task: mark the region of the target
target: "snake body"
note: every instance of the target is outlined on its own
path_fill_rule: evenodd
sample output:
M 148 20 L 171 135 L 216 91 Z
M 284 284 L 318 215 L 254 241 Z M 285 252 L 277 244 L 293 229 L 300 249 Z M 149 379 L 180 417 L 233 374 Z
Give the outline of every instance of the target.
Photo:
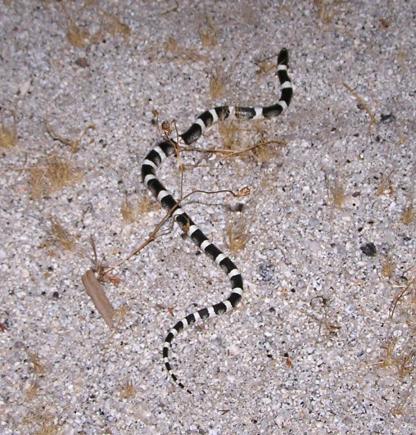
M 233 261 L 212 243 L 208 239 L 159 180 L 156 175 L 156 171 L 164 160 L 177 152 L 178 144 L 174 141 L 170 139 L 161 142 L 148 153 L 143 162 L 141 170 L 142 180 L 144 184 L 158 200 L 163 208 L 170 211 L 174 220 L 185 234 L 211 259 L 224 270 L 231 282 L 231 292 L 225 300 L 192 313 L 180 320 L 169 330 L 164 342 L 162 354 L 165 367 L 171 379 L 181 388 L 186 389 L 184 385 L 177 377 L 172 369 L 169 358 L 169 351 L 176 335 L 189 326 L 195 323 L 230 311 L 240 302 L 243 292 L 243 282 L 242 275 Z M 277 103 L 270 106 L 259 107 L 221 106 L 206 111 L 199 115 L 189 129 L 178 136 L 188 146 L 198 140 L 206 130 L 218 122 L 228 119 L 269 119 L 278 116 L 289 106 L 293 92 L 292 85 L 287 71 L 289 58 L 287 49 L 283 49 L 278 53 L 277 74 L 280 84 L 281 96 Z

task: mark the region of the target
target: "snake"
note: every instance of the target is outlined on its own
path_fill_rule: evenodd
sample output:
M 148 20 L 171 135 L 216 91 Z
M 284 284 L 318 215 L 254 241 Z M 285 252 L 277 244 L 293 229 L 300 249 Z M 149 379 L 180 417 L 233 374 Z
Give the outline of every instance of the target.
M 177 376 L 172 368 L 169 355 L 175 337 L 186 328 L 193 324 L 231 311 L 240 303 L 243 293 L 243 279 L 241 273 L 233 261 L 214 244 L 207 237 L 184 210 L 160 181 L 156 174 L 163 161 L 170 156 L 178 154 L 179 144 L 183 143 L 189 146 L 198 140 L 206 131 L 217 123 L 229 119 L 250 120 L 275 118 L 288 108 L 292 98 L 293 92 L 292 84 L 288 72 L 289 54 L 287 48 L 282 48 L 277 57 L 277 74 L 280 85 L 280 97 L 276 104 L 263 107 L 247 107 L 226 105 L 217 107 L 207 110 L 200 114 L 186 131 L 178 136 L 176 140 L 166 138 L 157 144 L 145 157 L 142 163 L 141 172 L 142 182 L 159 202 L 163 209 L 168 210 L 173 220 L 177 223 L 181 230 L 194 244 L 223 270 L 229 278 L 231 285 L 231 291 L 226 299 L 210 306 L 205 307 L 187 315 L 176 323 L 168 332 L 163 343 L 162 356 L 165 368 L 170 378 L 177 386 L 191 394 L 192 393 Z

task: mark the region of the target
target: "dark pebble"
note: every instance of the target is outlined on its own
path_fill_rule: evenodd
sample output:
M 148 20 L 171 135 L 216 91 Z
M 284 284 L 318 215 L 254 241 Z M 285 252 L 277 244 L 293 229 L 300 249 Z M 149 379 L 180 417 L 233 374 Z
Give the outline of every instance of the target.
M 375 243 L 369 242 L 371 243 L 367 243 L 360 246 L 361 251 L 366 255 L 372 257 L 374 257 L 375 256 L 377 252 L 376 247 L 374 244 Z

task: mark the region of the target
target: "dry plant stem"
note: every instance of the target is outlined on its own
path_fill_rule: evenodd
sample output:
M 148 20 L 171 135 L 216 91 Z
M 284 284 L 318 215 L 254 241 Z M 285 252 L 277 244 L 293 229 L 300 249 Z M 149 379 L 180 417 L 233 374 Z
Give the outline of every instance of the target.
M 352 96 L 356 99 L 359 106 L 362 109 L 367 113 L 370 119 L 369 130 L 371 130 L 372 126 L 377 124 L 376 116 L 375 115 L 363 98 L 347 84 L 348 83 L 343 82 L 343 86 L 350 92 Z
M 226 193 L 233 195 L 234 197 L 238 197 L 243 196 L 238 193 L 236 193 L 231 190 L 226 189 L 222 189 L 222 190 L 213 191 L 195 190 L 185 195 L 182 199 L 183 200 L 184 200 L 197 193 L 207 194 L 209 195 L 213 194 Z
M 88 124 L 83 130 L 80 134 L 77 139 L 72 139 L 64 137 L 55 132 L 51 125 L 45 119 L 45 125 L 46 131 L 52 139 L 60 142 L 65 145 L 70 146 L 72 152 L 77 152 L 80 146 L 81 141 L 89 129 L 95 130 L 96 126 L 93 124 Z
M 174 12 L 178 10 L 179 6 L 178 1 L 175 0 L 175 5 L 172 7 L 160 13 L 160 16 L 166 15 L 172 12 Z
M 274 144 L 282 145 L 285 142 L 274 140 L 272 141 L 262 141 L 250 147 L 245 148 L 240 150 L 233 150 L 218 148 L 212 148 L 204 149 L 196 147 L 186 147 L 182 146 L 180 151 L 193 151 L 203 153 L 221 154 L 232 157 L 244 154 L 254 150 L 259 147 L 262 146 Z
M 92 300 L 96 308 L 106 322 L 107 326 L 111 329 L 113 328 L 113 319 L 115 311 L 112 305 L 106 295 L 104 289 L 98 281 L 93 271 L 89 269 L 82 277 L 82 281 L 87 293 Z
M 179 205 L 172 208 L 168 212 L 163 218 L 156 226 L 154 229 L 142 243 L 136 248 L 125 258 L 121 260 L 113 266 L 106 268 L 105 273 L 109 272 L 120 266 L 142 251 L 147 245 L 156 240 L 158 233 L 163 225 L 169 220 L 173 213 Z
M 394 313 L 399 302 L 404 296 L 408 294 L 412 291 L 412 287 L 415 283 L 413 279 L 394 297 L 390 311 L 390 319 L 393 317 Z
M 246 196 L 249 192 L 249 188 L 244 187 L 237 193 L 230 190 L 207 191 L 197 190 L 191 192 L 184 196 L 182 200 L 177 203 L 179 204 L 168 211 L 168 212 L 143 242 L 136 248 L 125 258 L 120 261 L 114 265 L 104 269 L 106 274 L 111 271 L 120 266 L 142 251 L 147 245 L 156 240 L 158 234 L 163 225 L 170 219 L 174 211 L 180 206 L 183 199 L 189 198 L 192 195 L 196 193 L 212 194 L 223 193 L 227 193 L 231 194 L 235 197 Z
M 185 172 L 183 163 L 181 162 L 179 145 L 179 140 L 180 136 L 178 131 L 177 126 L 175 121 L 173 121 L 174 128 L 176 133 L 176 141 L 172 141 L 174 140 L 168 138 L 175 148 L 176 159 L 177 159 L 179 170 L 180 168 L 180 197 L 182 201 L 183 195 L 184 176 L 184 172 Z
M 184 169 L 185 168 L 181 167 L 180 172 L 180 197 L 182 201 L 184 197 L 183 196 L 184 177 Z

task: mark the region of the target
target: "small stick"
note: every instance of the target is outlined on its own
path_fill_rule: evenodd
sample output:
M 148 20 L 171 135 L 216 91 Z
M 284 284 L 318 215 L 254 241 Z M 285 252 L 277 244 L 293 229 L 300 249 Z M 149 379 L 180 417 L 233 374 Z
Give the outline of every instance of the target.
M 156 239 L 157 234 L 161 228 L 170 218 L 172 214 L 176 209 L 179 205 L 178 205 L 169 210 L 167 214 L 163 218 L 156 226 L 154 229 L 142 243 L 131 252 L 128 256 L 109 268 L 106 268 L 106 273 L 120 266 L 144 249 L 145 247 Z
M 187 194 L 183 197 L 183 200 L 187 198 L 196 193 L 208 194 L 209 195 L 222 193 L 226 193 L 230 194 L 236 198 L 249 195 L 250 193 L 250 188 L 247 186 L 243 187 L 239 191 L 235 192 L 231 190 L 227 189 L 218 190 L 214 191 L 194 190 Z
M 375 115 L 368 105 L 365 101 L 363 97 L 358 94 L 354 89 L 350 87 L 347 83 L 343 82 L 343 85 L 351 94 L 357 101 L 359 108 L 365 111 L 368 115 L 370 119 L 369 129 L 370 131 L 372 126 L 377 124 L 377 120 Z
M 252 146 L 238 150 L 232 150 L 220 148 L 213 148 L 203 149 L 198 147 L 182 146 L 180 150 L 187 151 L 193 151 L 203 153 L 222 154 L 228 156 L 235 156 L 249 152 L 261 146 L 269 145 L 274 144 L 282 144 L 285 142 L 280 141 L 273 140 L 269 141 L 262 141 Z

